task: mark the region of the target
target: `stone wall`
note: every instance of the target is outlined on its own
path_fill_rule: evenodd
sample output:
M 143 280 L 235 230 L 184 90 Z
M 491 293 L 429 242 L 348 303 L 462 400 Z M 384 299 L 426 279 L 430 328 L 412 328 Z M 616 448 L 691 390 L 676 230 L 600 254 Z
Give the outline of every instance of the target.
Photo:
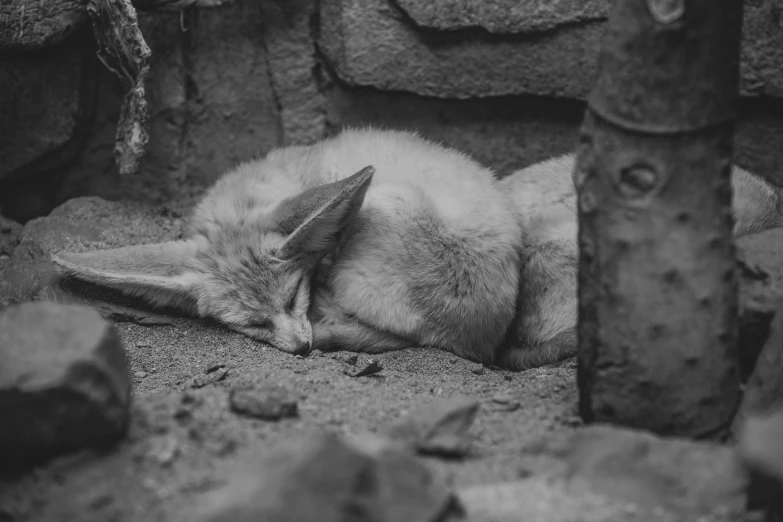
M 185 209 L 205 186 L 232 165 L 283 144 L 312 142 L 344 125 L 371 124 L 414 129 L 470 152 L 502 174 L 572 148 L 594 73 L 609 0 L 238 0 L 219 7 L 191 8 L 181 12 L 139 12 L 140 27 L 152 51 L 151 71 L 147 85 L 150 107 L 150 143 L 139 175 L 119 177 L 111 155 L 122 93 L 121 84 L 97 60 L 84 0 L 10 0 L 0 8 L 0 208 L 19 221 L 45 213 L 69 197 L 89 195 L 165 203 L 175 209 Z M 783 36 L 780 17 L 783 0 L 746 0 L 742 60 L 742 110 L 737 136 L 737 162 L 783 184 L 783 152 L 778 143 L 783 132 Z

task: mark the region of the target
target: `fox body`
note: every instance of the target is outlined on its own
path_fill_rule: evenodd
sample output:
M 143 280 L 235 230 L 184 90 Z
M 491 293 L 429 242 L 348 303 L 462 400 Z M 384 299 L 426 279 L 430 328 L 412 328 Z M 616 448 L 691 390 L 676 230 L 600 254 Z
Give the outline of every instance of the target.
M 275 149 L 262 159 L 244 163 L 218 180 L 194 209 L 186 240 L 78 254 L 60 253 L 53 260 L 67 275 L 142 297 L 153 305 L 180 308 L 194 315 L 213 318 L 231 328 L 289 353 L 306 354 L 312 348 L 378 352 L 420 346 L 439 347 L 471 360 L 519 370 L 557 361 L 575 353 L 577 242 L 576 196 L 572 180 L 573 156 L 563 156 L 523 169 L 501 180 L 466 155 L 403 131 L 348 130 L 312 146 Z M 734 168 L 736 234 L 752 232 L 781 224 L 779 193 L 761 179 Z

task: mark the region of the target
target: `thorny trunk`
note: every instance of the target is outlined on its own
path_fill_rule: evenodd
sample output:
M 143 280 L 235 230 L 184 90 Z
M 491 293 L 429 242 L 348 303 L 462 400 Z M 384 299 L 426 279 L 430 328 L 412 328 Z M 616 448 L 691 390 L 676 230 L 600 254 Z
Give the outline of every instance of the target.
M 579 364 L 580 412 L 585 421 L 607 422 L 646 429 L 662 434 L 698 437 L 723 436 L 736 409 L 740 393 L 736 341 L 737 287 L 733 257 L 730 175 L 733 123 L 738 88 L 741 0 L 616 0 L 604 39 L 599 73 L 582 127 L 575 176 L 579 197 Z

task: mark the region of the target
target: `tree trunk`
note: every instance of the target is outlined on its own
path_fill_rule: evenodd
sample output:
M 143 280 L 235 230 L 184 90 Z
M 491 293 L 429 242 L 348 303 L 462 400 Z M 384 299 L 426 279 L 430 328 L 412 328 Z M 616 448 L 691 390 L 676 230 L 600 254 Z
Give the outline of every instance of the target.
M 597 79 L 581 131 L 575 177 L 579 198 L 579 365 L 580 413 L 586 422 L 599 421 L 646 429 L 662 434 L 701 437 L 724 434 L 738 405 L 740 390 L 736 344 L 737 286 L 733 256 L 730 173 L 733 127 L 739 79 L 739 43 L 742 9 L 741 0 L 615 0 L 604 39 Z

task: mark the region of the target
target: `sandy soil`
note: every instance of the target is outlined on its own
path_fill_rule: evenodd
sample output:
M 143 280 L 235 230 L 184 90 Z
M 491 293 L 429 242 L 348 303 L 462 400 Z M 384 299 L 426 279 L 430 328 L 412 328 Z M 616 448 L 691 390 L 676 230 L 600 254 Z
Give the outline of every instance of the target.
M 475 437 L 472 454 L 460 463 L 428 459 L 441 469 L 454 485 L 476 484 L 534 474 L 543 463 L 526 449 L 551 432 L 571 429 L 579 420 L 575 416 L 574 368 L 541 369 L 520 374 L 490 370 L 440 351 L 423 349 L 398 352 L 377 356 L 384 368 L 378 375 L 354 378 L 346 375 L 339 354 L 315 354 L 303 360 L 260 345 L 240 335 L 190 320 L 178 320 L 173 327 L 144 327 L 126 323 L 118 326 L 128 351 L 132 373 L 144 377 L 134 377 L 134 419 L 129 440 L 106 454 L 80 454 L 59 459 L 47 468 L 5 485 L 0 493 L 0 504 L 13 521 L 96 520 L 172 520 L 189 507 L 196 495 L 220 485 L 244 448 L 301 430 L 320 428 L 346 433 L 373 432 L 412 409 L 426 404 L 434 399 L 459 393 L 480 399 L 482 406 L 472 431 Z M 278 383 L 299 395 L 299 418 L 270 422 L 239 416 L 228 408 L 228 389 L 249 382 Z M 218 363 L 229 369 L 224 380 L 194 390 L 190 382 Z M 495 403 L 493 397 L 505 403 L 507 394 L 515 398 L 511 404 Z M 367 359 L 360 355 L 358 366 Z

